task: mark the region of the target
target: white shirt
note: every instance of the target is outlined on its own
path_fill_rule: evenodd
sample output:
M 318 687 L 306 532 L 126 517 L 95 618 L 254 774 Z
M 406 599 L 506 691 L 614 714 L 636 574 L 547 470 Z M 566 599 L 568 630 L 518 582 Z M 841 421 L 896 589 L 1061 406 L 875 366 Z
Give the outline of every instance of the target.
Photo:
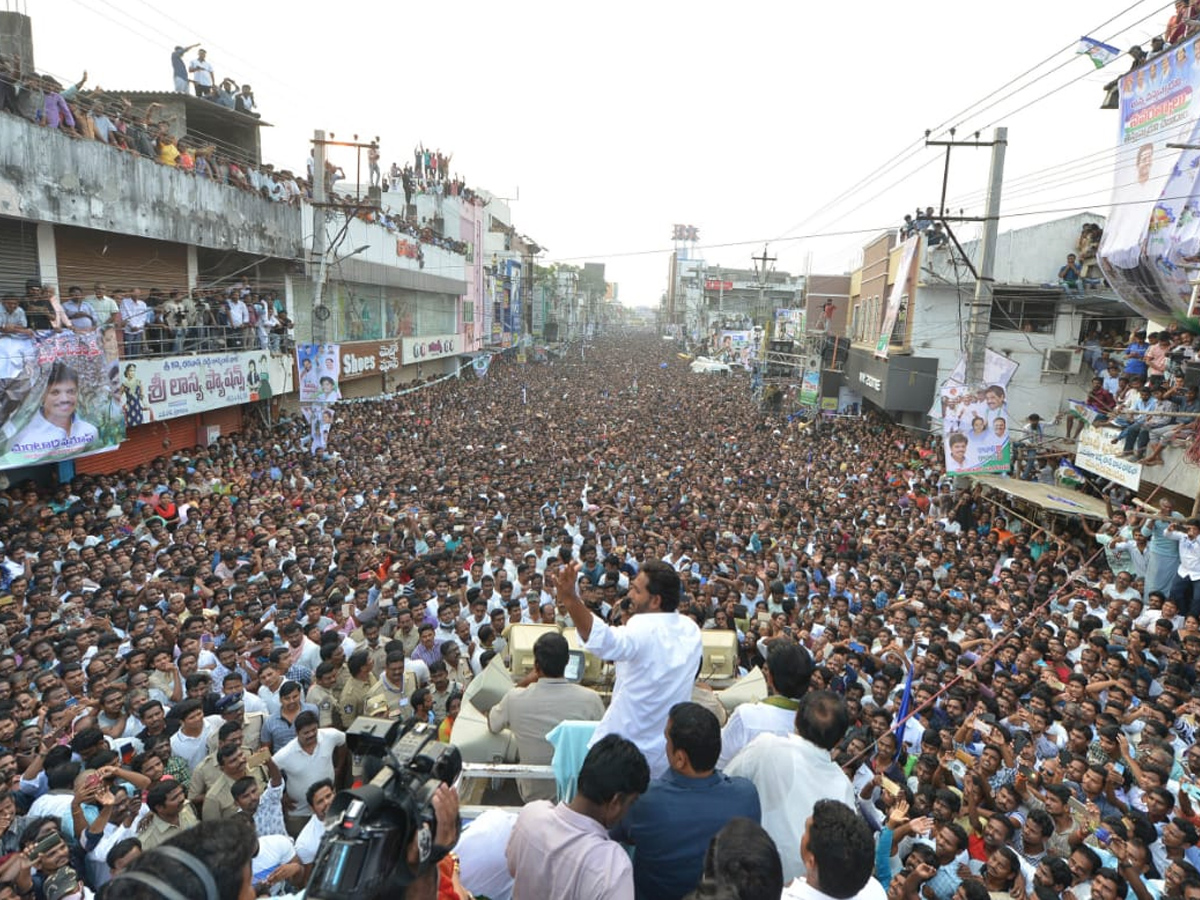
M 460 880 L 464 888 L 476 896 L 484 896 L 497 900 L 512 900 L 514 880 L 507 867 L 506 850 L 513 827 L 517 819 L 517 813 L 501 808 L 490 808 L 465 827 L 456 848 L 460 861 Z
M 278 867 L 292 860 L 297 855 L 291 838 L 284 835 L 264 835 L 258 837 L 258 852 L 252 861 L 252 880 L 255 885 L 262 882 Z
M 278 714 L 280 709 L 280 704 L 278 692 L 272 690 L 265 685 L 261 685 L 258 689 L 257 695 L 270 717 Z M 249 692 L 243 694 L 243 698 L 251 696 Z
M 75 836 L 74 825 L 71 809 L 74 796 L 72 792 L 61 793 L 49 792 L 37 797 L 30 806 L 28 816 L 34 818 L 46 816 L 53 817 L 61 822 L 64 834 L 73 840 Z
M 300 747 L 298 738 L 293 738 L 273 756 L 276 766 L 287 776 L 287 794 L 296 804 L 290 815 L 297 817 L 309 815 L 313 812 L 306 802 L 305 794 L 309 786 L 324 778 L 334 779 L 333 755 L 336 748 L 345 745 L 346 737 L 344 733 L 334 728 L 319 728 L 316 746 L 312 754 L 305 753 Z
M 1180 562 L 1177 572 L 1178 576 L 1193 581 L 1200 580 L 1200 536 L 1193 540 L 1188 537 L 1185 532 L 1178 530 L 1165 531 L 1163 535 L 1178 542 Z
M 702 656 L 701 632 L 692 618 L 672 613 L 638 613 L 624 627 L 612 628 L 595 616 L 585 648 L 602 659 L 615 662 L 615 682 L 611 702 L 590 743 L 594 744 L 607 734 L 616 733 L 634 742 L 645 754 L 653 778 L 661 777 L 668 769 L 664 730 L 670 708 L 677 703 L 690 701 L 693 687 Z
M 179 730 L 171 737 L 170 742 L 173 754 L 185 760 L 192 770 L 207 756 L 209 739 L 215 734 L 210 723 L 206 720 L 199 736 L 195 737 L 190 737 Z
M 75 414 L 72 418 L 69 431 L 47 420 L 39 409 L 31 420 L 16 436 L 10 446 L 10 451 L 16 454 L 33 455 L 46 455 L 64 453 L 78 453 L 97 440 L 99 431 L 90 423 Z
M 240 327 L 248 322 L 249 311 L 244 301 L 239 298 L 230 301 L 228 305 L 229 323 L 231 327 Z
M 785 886 L 781 896 L 781 900 L 833 900 L 830 896 L 811 886 L 802 878 L 798 878 Z M 868 878 L 867 884 L 856 894 L 847 900 L 885 900 L 887 892 L 873 876 Z
M 190 63 L 189 70 L 192 76 L 192 80 L 198 85 L 210 87 L 213 85 L 213 66 L 205 59 L 197 58 Z
M 314 671 L 321 664 L 320 647 L 306 636 L 302 640 L 300 651 L 294 663 Z M 292 649 L 289 645 L 288 649 L 290 653 Z
M 301 862 L 307 865 L 312 864 L 316 857 L 321 840 L 325 833 L 324 822 L 313 814 L 295 840 L 295 851 Z
M 120 301 L 120 313 L 125 331 L 135 333 L 144 330 L 149 318 L 150 312 L 148 305 L 143 300 L 127 296 Z
M 726 775 L 747 777 L 756 785 L 762 806 L 762 826 L 772 837 L 780 854 L 785 879 L 790 880 L 806 874 L 800 855 L 800 846 L 806 822 L 819 799 L 835 799 L 857 811 L 857 802 L 851 782 L 825 751 L 795 733 L 785 736 L 767 734 L 759 735 L 737 755 L 725 771 Z
M 757 735 L 766 733 L 784 736 L 794 733 L 796 710 L 760 702 L 740 705 L 734 709 L 722 731 L 721 740 L 721 751 L 717 766 L 724 771 L 737 753 L 752 741 Z

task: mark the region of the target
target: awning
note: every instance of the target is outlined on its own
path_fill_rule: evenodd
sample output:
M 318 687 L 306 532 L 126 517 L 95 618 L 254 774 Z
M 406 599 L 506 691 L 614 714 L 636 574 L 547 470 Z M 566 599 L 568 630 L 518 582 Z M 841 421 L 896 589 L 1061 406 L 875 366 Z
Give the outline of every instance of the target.
M 1046 511 L 1062 515 L 1073 515 L 1101 519 L 1108 519 L 1107 508 L 1103 501 L 1095 497 L 1055 485 L 1051 485 L 994 476 L 971 476 L 973 480 L 985 486 L 1032 503 Z

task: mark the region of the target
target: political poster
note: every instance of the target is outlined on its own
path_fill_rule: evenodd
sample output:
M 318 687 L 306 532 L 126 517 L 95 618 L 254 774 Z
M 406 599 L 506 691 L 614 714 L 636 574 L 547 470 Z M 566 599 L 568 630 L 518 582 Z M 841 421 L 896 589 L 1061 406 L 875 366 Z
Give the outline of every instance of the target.
M 839 415 L 847 415 L 856 416 L 861 415 L 862 409 L 862 397 L 861 393 L 855 390 L 843 386 L 838 388 L 838 395 L 836 399 L 836 410 Z
M 297 369 L 299 373 L 299 400 L 300 404 L 311 403 L 334 403 L 341 398 L 339 387 L 340 359 L 340 346 L 335 344 L 298 344 L 296 347 Z
M 1111 287 L 1139 314 L 1161 322 L 1188 310 L 1191 289 L 1186 268 L 1200 250 L 1200 150 L 1195 149 L 1200 141 L 1198 38 L 1190 38 L 1119 79 L 1120 115 L 1111 209 L 1106 220 L 1097 255 L 1099 266 Z
M 773 336 L 773 340 L 799 340 L 804 336 L 806 329 L 806 310 L 802 308 L 798 309 L 781 309 L 775 310 L 775 328 Z
M 99 333 L 42 332 L 30 337 L 0 337 L 0 468 L 11 468 L 72 458 L 113 449 L 125 438 L 125 417 L 117 391 L 117 365 L 106 358 Z
M 234 351 L 181 357 L 132 359 L 120 362 L 119 387 L 127 427 L 190 415 L 227 406 L 254 402 L 289 393 L 293 386 L 291 358 L 260 351 Z
M 1079 468 L 1092 473 L 1136 492 L 1139 488 L 1142 471 L 1141 463 L 1118 456 L 1116 452 L 1120 447 L 1112 444 L 1112 438 L 1118 433 L 1116 429 L 1108 429 L 1095 427 L 1089 424 L 1083 428 L 1078 437 L 1075 465 Z
M 963 355 L 941 387 L 936 418 L 941 419 L 946 470 L 948 474 L 983 473 L 1001 473 L 1009 471 L 1012 456 L 1011 433 L 1012 420 L 1007 405 L 1007 386 L 1018 365 L 1000 354 L 988 352 L 984 367 L 984 383 L 966 384 L 967 364 Z
M 737 364 L 748 368 L 753 360 L 757 358 L 758 348 L 757 343 L 759 336 L 754 330 L 726 330 L 718 332 L 715 338 L 716 342 L 715 353 L 717 359 L 728 364 Z
M 820 371 L 815 369 L 804 370 L 801 382 L 799 395 L 800 405 L 806 408 L 812 408 L 818 404 L 819 397 Z
M 310 451 L 314 455 L 327 448 L 330 434 L 335 415 L 333 405 L 328 403 L 301 404 L 300 409 L 303 416 L 308 424 L 310 432 Z

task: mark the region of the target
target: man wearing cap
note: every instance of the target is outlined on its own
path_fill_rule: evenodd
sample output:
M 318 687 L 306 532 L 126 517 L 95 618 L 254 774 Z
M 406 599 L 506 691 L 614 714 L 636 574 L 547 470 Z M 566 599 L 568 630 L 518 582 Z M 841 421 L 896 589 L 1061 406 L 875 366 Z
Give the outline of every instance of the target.
M 224 695 L 218 699 L 215 705 L 216 712 L 224 722 L 233 721 L 239 723 L 244 731 L 244 746 L 251 750 L 257 749 L 263 726 L 269 715 L 266 705 L 259 697 L 243 690 L 236 674 L 226 675 L 223 685 Z M 220 723 L 214 723 L 219 729 Z

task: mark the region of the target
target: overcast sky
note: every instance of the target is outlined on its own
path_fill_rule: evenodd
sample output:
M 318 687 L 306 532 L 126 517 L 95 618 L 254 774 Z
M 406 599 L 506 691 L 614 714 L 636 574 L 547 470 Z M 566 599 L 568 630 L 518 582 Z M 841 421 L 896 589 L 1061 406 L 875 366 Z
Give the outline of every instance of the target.
M 354 0 L 329 4 L 264 2 L 164 8 L 151 0 L 21 0 L 32 18 L 37 67 L 72 81 L 86 67 L 92 84 L 114 89 L 170 89 L 172 46 L 203 42 L 218 77 L 252 83 L 264 119 L 264 158 L 303 171 L 313 128 L 381 140 L 384 165 L 409 159 L 417 141 L 453 154 L 452 171 L 512 202 L 515 225 L 548 249 L 547 260 L 602 261 L 626 305 L 655 304 L 664 290 L 673 222 L 696 225 L 708 263 L 744 267 L 767 239 L 780 268 L 826 272 L 849 271 L 863 242 L 919 205 L 937 204 L 942 174 L 941 151 L 919 148 L 925 130 L 957 123 L 959 140 L 998 124 L 1009 128 L 1004 229 L 1107 205 L 1117 126 L 1116 112 L 1099 110 L 1103 84 L 1129 65 L 1126 57 L 1099 73 L 1073 47 L 1083 33 L 1126 48 L 1163 30 L 1171 3 L 1100 0 L 1091 4 L 1019 0 L 1000 5 L 878 2 L 633 3 L 626 0 L 580 5 L 534 2 L 391 5 Z M 988 150 L 956 150 L 950 176 L 952 206 L 980 213 L 987 174 Z M 912 153 L 824 212 L 821 208 L 908 147 Z M 1021 80 L 1018 76 L 1054 54 L 1052 60 Z M 976 226 L 962 226 L 963 240 L 977 235 Z M 350 171 L 353 157 L 334 158 Z

